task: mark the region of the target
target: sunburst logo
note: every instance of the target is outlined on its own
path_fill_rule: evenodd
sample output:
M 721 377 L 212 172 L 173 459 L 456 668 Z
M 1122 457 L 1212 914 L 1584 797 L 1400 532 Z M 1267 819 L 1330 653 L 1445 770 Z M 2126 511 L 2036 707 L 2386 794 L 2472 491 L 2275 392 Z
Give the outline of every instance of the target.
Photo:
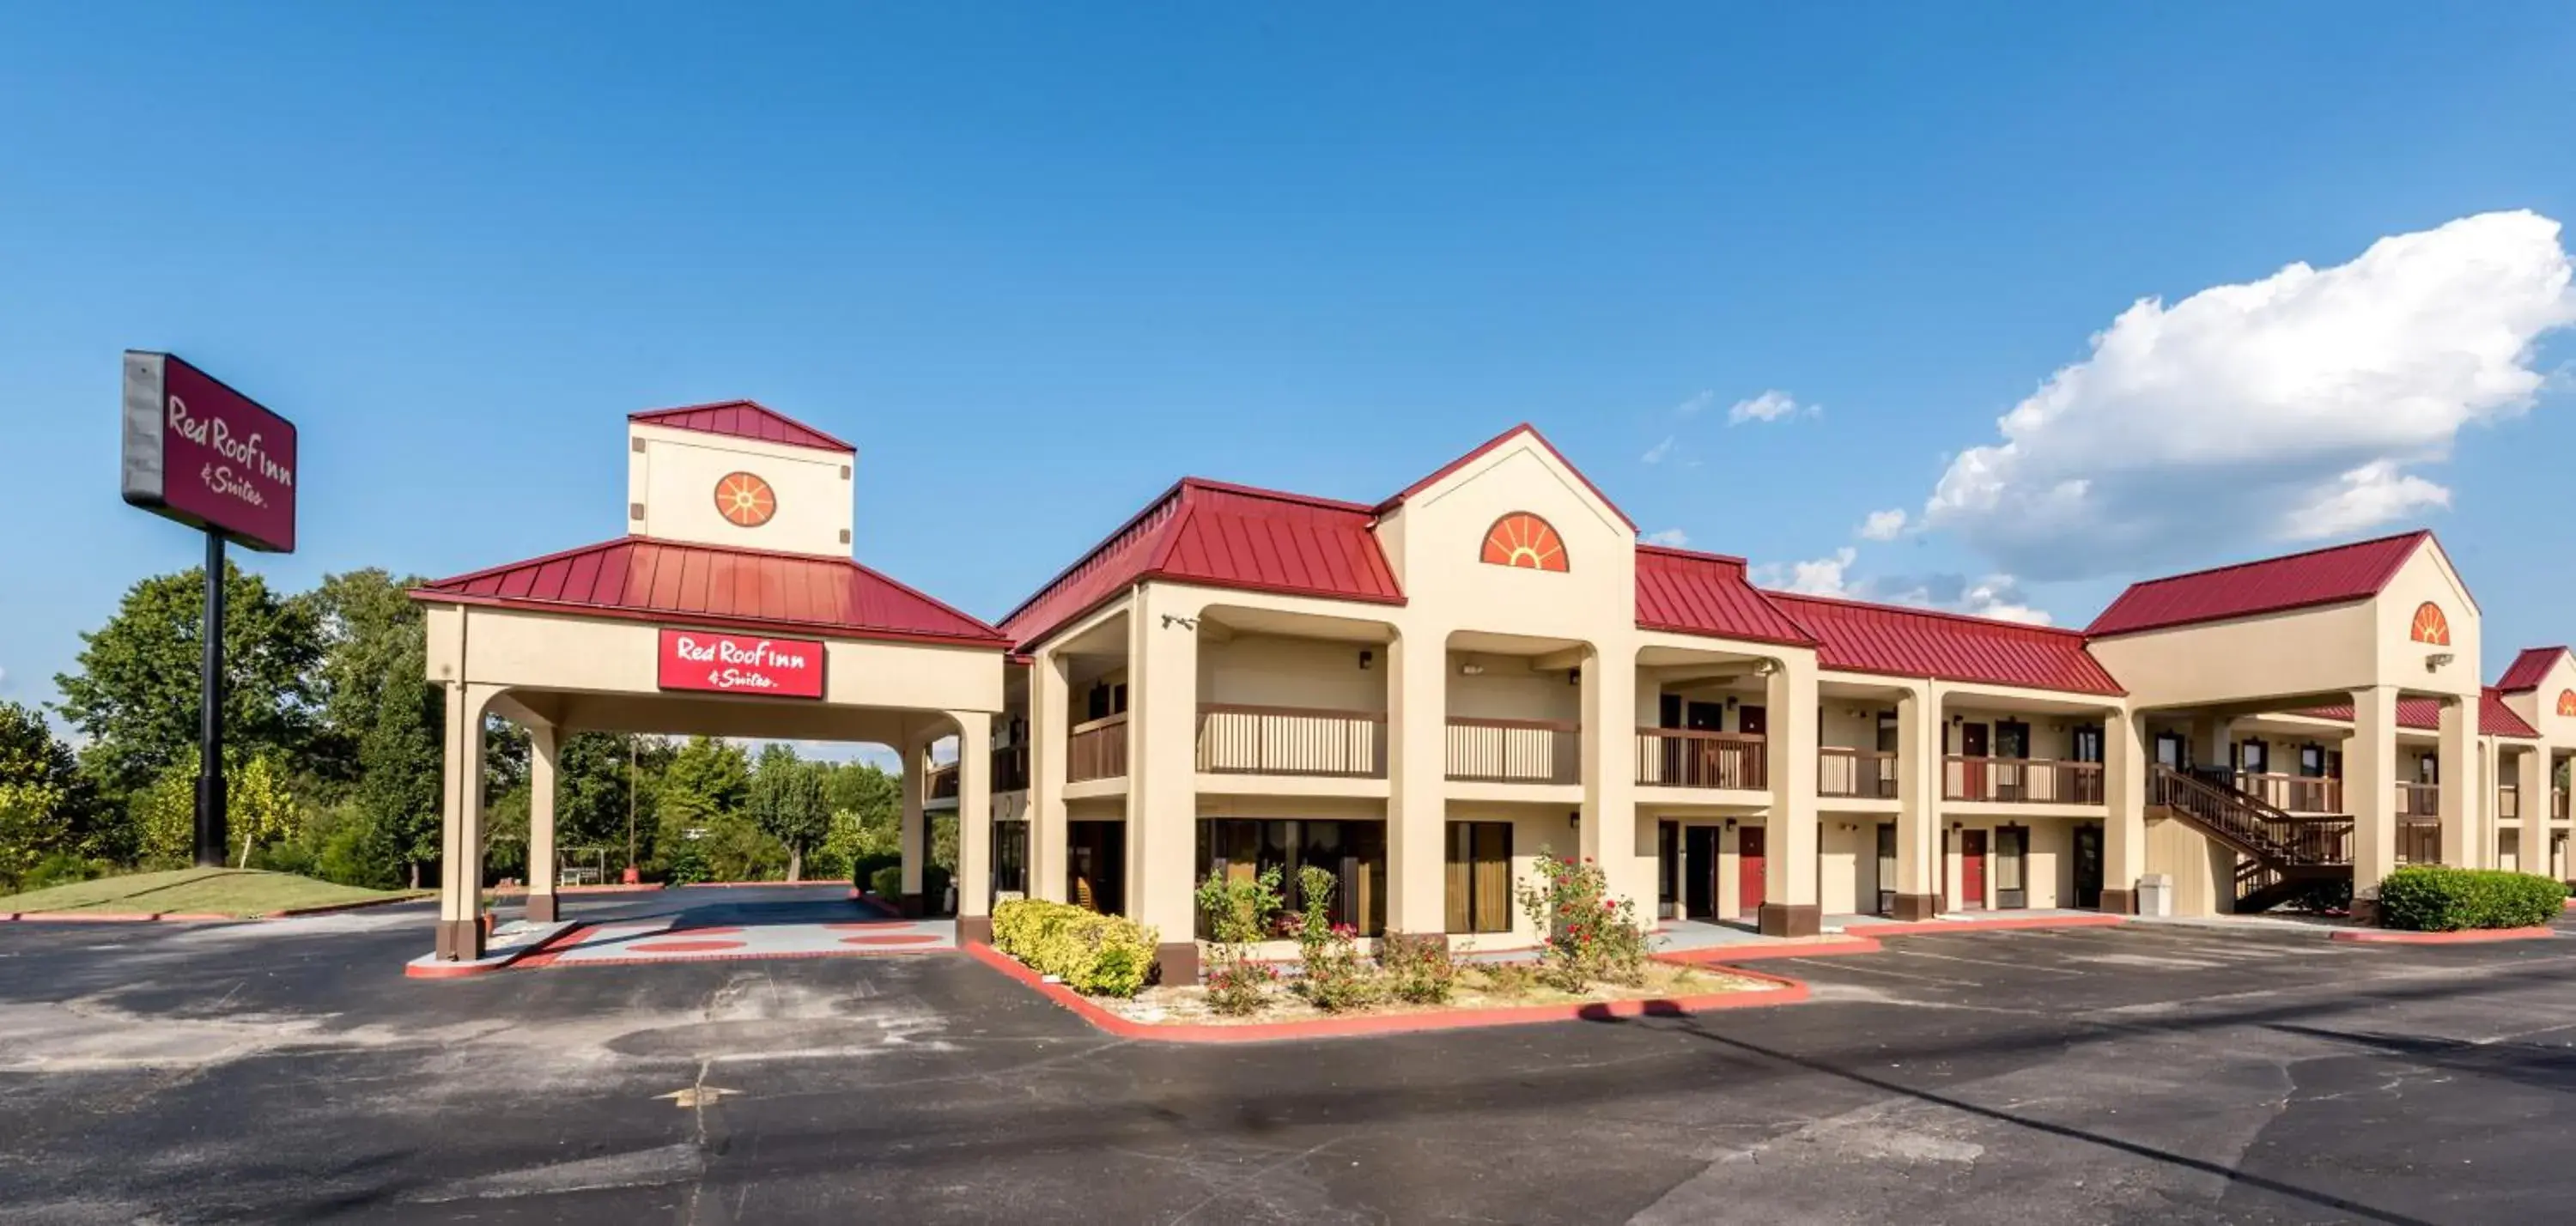
M 1516 512 L 1504 516 L 1493 524 L 1484 540 L 1480 560 L 1488 564 L 1562 573 L 1568 571 L 1568 560 L 1562 541 L 1552 526 L 1535 514 Z
M 776 499 L 771 486 L 763 479 L 747 472 L 734 472 L 720 479 L 714 492 L 717 511 L 729 522 L 741 527 L 754 528 L 764 525 L 775 515 Z
M 2556 710 L 2558 715 L 2564 717 L 2576 717 L 2576 690 L 2563 690 L 2557 699 Z
M 2438 646 L 2447 646 L 2451 644 L 2450 631 L 2446 616 L 2434 603 L 2428 602 L 2419 605 L 2411 624 L 2410 635 L 2412 641 Z

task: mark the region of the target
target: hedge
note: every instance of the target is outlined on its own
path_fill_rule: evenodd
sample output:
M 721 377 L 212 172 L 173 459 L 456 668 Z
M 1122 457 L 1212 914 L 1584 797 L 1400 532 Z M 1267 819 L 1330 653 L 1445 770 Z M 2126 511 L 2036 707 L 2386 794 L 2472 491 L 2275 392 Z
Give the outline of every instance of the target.
M 2399 867 L 2381 881 L 2377 916 L 2382 927 L 2419 931 L 2520 928 L 2547 925 L 2562 914 L 2568 894 L 2566 884 L 2544 877 L 2511 871 L 2466 869 L 2432 865 Z
M 1125 917 L 1102 915 L 1075 905 L 1036 899 L 1014 899 L 995 906 L 992 916 L 994 948 L 1084 994 L 1129 997 L 1143 988 L 1153 968 L 1158 933 Z

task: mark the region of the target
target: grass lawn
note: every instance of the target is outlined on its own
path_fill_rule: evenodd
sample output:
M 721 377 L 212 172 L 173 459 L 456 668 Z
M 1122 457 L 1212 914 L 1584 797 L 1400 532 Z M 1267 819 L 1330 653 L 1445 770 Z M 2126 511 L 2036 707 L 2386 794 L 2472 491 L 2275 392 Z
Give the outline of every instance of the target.
M 254 870 L 196 868 L 123 875 L 0 897 L 0 913 L 129 912 L 218 914 L 250 917 L 280 910 L 426 895 L 428 891 L 383 891 L 340 885 L 298 875 Z

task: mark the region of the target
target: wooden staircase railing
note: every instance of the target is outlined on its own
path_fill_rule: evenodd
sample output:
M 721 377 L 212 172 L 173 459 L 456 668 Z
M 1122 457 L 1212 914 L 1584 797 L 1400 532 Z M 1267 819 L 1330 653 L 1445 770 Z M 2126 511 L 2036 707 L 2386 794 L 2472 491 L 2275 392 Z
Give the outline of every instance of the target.
M 2348 818 L 2298 818 L 2256 796 L 2237 789 L 2227 775 L 2187 773 L 2157 764 L 2149 774 L 2149 802 L 2194 825 L 2241 855 L 2234 874 L 2235 908 L 2241 912 L 2264 911 L 2284 901 L 2311 882 L 2350 871 L 2353 822 Z

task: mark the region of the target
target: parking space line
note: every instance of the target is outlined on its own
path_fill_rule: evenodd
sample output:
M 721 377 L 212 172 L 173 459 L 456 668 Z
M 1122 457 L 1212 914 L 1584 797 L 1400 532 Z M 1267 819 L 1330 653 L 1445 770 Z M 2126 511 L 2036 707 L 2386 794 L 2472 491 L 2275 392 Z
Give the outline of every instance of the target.
M 1981 982 L 1895 971 L 1883 967 L 1846 960 L 1827 961 L 1807 958 L 1793 958 L 1785 961 L 1804 963 L 1821 968 L 1850 971 L 1915 981 L 1973 988 L 1984 987 Z

